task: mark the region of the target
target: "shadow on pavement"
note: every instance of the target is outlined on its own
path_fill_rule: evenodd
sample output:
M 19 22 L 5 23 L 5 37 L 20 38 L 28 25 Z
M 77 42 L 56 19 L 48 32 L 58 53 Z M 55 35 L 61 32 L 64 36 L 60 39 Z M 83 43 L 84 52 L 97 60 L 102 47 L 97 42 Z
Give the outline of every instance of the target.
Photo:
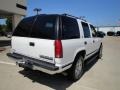
M 100 58 L 96 58 L 91 61 L 87 61 L 85 62 L 84 73 L 88 71 L 96 64 L 99 59 Z
M 0 40 L 0 47 L 6 46 L 10 46 L 11 44 L 11 40 Z
M 53 89 L 58 90 L 66 90 L 66 88 L 70 86 L 73 82 L 69 80 L 68 79 L 67 77 L 62 75 L 62 74 L 51 75 L 38 71 L 31 71 L 33 70 L 29 71 L 27 71 L 23 70 L 18 73 L 22 74 L 26 77 L 32 80 L 33 84 L 35 82 L 37 82 L 41 84 L 45 85 Z
M 39 83 L 47 86 L 53 89 L 58 90 L 66 90 L 66 88 L 67 88 L 73 84 L 75 82 L 70 81 L 67 76 L 65 76 L 61 74 L 51 75 L 38 71 L 31 71 L 33 70 L 28 71 L 22 70 L 23 71 L 19 71 L 19 73 L 32 80 L 34 82 L 32 83 L 37 82 Z M 86 61 L 85 65 L 84 74 L 83 74 L 84 76 L 85 72 L 90 70 L 98 60 L 96 57 L 95 59 L 88 63 Z

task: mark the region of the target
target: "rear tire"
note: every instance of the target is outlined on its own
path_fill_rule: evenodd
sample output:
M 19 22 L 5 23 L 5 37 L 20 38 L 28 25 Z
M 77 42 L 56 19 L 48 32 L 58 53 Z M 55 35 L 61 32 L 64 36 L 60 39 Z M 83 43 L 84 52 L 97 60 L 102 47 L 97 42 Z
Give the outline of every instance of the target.
M 71 80 L 76 81 L 80 79 L 83 74 L 83 57 L 81 56 L 78 57 L 77 56 L 72 66 L 69 70 L 69 75 Z

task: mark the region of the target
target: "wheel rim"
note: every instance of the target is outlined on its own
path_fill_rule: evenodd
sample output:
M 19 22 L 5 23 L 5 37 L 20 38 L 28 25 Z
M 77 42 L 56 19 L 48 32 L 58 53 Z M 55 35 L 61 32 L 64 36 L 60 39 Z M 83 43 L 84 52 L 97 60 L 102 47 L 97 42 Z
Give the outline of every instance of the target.
M 79 78 L 82 70 L 82 61 L 79 59 L 76 64 L 75 75 L 76 78 Z

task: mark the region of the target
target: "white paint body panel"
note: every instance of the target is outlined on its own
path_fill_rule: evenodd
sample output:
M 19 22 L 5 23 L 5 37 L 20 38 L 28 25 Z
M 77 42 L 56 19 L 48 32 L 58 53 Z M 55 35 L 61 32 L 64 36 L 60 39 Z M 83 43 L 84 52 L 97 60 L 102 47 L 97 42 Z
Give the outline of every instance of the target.
M 40 39 L 34 38 L 20 37 L 12 37 L 12 49 L 15 50 L 14 52 L 19 54 L 34 58 L 40 60 L 46 61 L 47 62 L 54 63 L 54 40 L 50 40 Z M 40 55 L 51 57 L 53 57 L 53 60 L 46 60 L 42 58 L 41 60 Z M 30 46 L 29 43 L 32 42 L 36 45 L 33 46 Z
M 61 61 L 63 65 L 65 65 L 74 61 L 75 56 L 77 51 L 78 51 L 78 48 L 80 50 L 84 45 L 84 43 L 82 39 L 71 39 L 73 40 L 69 39 L 71 40 L 62 40 L 63 50 L 63 56 L 62 61 Z

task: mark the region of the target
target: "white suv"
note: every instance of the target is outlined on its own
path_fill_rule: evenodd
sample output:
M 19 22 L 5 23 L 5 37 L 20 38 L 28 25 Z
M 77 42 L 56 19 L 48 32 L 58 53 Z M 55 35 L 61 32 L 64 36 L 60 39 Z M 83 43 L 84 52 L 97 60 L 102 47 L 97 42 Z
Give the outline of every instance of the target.
M 84 62 L 86 60 L 90 57 L 96 54 L 100 57 L 101 57 L 102 53 L 102 45 L 101 38 L 97 38 L 97 33 L 93 25 L 85 21 L 73 16 L 66 14 L 59 15 L 57 14 L 42 14 L 40 15 L 34 16 L 23 19 L 16 28 L 14 32 L 13 31 L 12 42 L 12 46 L 11 53 L 8 53 L 8 55 L 17 59 L 17 64 L 21 67 L 28 69 L 38 70 L 42 71 L 46 73 L 53 74 L 60 73 L 64 71 L 68 70 L 70 74 L 69 74 L 74 81 L 78 80 L 81 76 L 83 72 Z

